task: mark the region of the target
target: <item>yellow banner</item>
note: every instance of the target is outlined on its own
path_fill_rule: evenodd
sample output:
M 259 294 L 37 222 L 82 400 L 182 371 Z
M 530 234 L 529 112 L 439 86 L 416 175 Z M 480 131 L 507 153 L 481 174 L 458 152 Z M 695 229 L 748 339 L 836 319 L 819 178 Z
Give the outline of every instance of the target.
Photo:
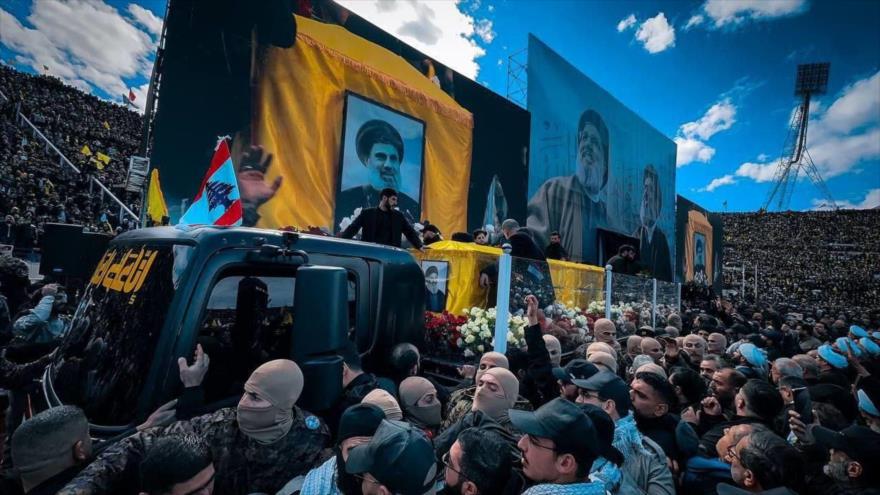
M 147 198 L 147 215 L 151 218 L 155 225 L 161 225 L 163 218 L 168 216 L 168 210 L 161 187 L 159 179 L 159 170 L 154 168 L 151 172 Z
M 258 210 L 261 216 L 258 226 L 270 228 L 319 226 L 333 231 L 335 198 L 339 169 L 345 94 L 350 91 L 424 122 L 424 158 L 421 200 L 421 219 L 428 219 L 446 233 L 466 230 L 467 206 L 473 123 L 472 115 L 401 57 L 340 27 L 297 17 L 298 30 L 295 45 L 291 48 L 269 47 L 262 58 L 256 100 L 255 142 L 274 156 L 267 174 L 269 182 L 281 175 L 283 181 L 277 195 Z
M 88 146 L 89 145 L 84 145 L 81 150 L 80 153 L 86 156 L 90 156 L 93 154 Z
M 432 264 L 431 261 L 447 262 L 448 266 L 444 277 L 440 282 L 445 289 L 446 310 L 458 314 L 474 306 L 485 307 L 495 307 L 495 301 L 488 301 L 488 290 L 479 286 L 480 271 L 497 261 L 502 252 L 499 248 L 483 246 L 472 243 L 463 243 L 452 241 L 441 241 L 430 245 L 424 254 L 413 249 L 412 254 L 421 262 Z M 548 259 L 557 301 L 572 307 L 576 306 L 585 309 L 593 300 L 603 300 L 604 269 L 594 266 Z

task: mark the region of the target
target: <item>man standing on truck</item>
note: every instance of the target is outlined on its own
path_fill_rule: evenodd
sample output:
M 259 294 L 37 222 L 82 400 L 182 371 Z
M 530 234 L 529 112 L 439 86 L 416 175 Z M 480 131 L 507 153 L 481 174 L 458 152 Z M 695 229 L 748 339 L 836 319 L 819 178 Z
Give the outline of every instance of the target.
M 424 250 L 423 244 L 418 235 L 410 223 L 397 208 L 398 202 L 398 194 L 396 190 L 389 188 L 384 188 L 380 194 L 380 201 L 377 207 L 364 209 L 354 221 L 338 235 L 341 237 L 351 239 L 359 232 L 361 232 L 361 241 L 370 242 L 396 247 L 401 247 L 401 235 L 405 235 L 411 244 L 419 250 Z

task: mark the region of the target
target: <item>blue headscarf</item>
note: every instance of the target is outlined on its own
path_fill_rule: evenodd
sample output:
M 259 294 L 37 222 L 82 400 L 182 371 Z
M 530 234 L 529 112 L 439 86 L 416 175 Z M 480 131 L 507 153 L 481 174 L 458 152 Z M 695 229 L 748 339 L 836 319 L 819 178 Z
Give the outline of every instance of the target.
M 859 409 L 868 414 L 875 417 L 880 417 L 880 411 L 877 406 L 877 405 L 873 403 L 864 390 L 858 390 L 857 394 L 858 400 L 858 405 Z
M 833 367 L 839 369 L 846 369 L 848 365 L 847 359 L 833 350 L 830 345 L 824 344 L 819 347 L 817 351 L 820 358 L 829 363 Z
M 852 355 L 856 357 L 860 357 L 863 351 L 852 340 L 847 337 L 840 337 L 834 341 L 838 348 L 842 353 L 846 353 L 848 347 Z
M 857 338 L 861 338 L 868 337 L 867 331 L 863 328 L 857 325 L 850 325 L 849 331 L 853 336 Z
M 880 346 L 867 337 L 863 337 L 858 341 L 865 350 L 869 354 L 873 356 L 880 354 Z
M 739 353 L 745 358 L 748 363 L 766 373 L 768 364 L 767 361 L 766 352 L 751 343 L 743 343 L 738 349 Z

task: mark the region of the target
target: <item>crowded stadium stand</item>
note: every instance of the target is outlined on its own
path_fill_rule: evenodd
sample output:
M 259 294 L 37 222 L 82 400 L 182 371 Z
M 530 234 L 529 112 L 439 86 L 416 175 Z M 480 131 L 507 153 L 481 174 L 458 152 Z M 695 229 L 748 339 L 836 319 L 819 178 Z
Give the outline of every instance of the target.
M 125 197 L 124 188 L 129 159 L 137 150 L 143 117 L 130 109 L 105 101 L 63 83 L 57 78 L 27 74 L 0 65 L 0 165 L 0 217 L 3 221 L 0 244 L 14 245 L 20 254 L 38 246 L 44 223 L 65 223 L 82 225 L 90 231 L 112 233 L 134 227 L 133 218 L 119 218 L 120 209 L 90 181 L 93 176 L 136 211 L 138 199 Z M 33 130 L 19 118 L 19 111 L 79 169 L 79 174 L 59 159 L 56 153 L 35 136 Z M 15 227 L 8 227 L 10 220 Z
M 793 310 L 810 313 L 820 309 L 837 314 L 843 311 L 859 312 L 878 307 L 880 303 L 880 209 L 830 211 L 724 214 L 724 259 L 727 264 L 735 266 L 745 265 L 746 288 L 753 288 L 756 272 L 758 301 L 769 306 L 787 305 Z M 740 272 L 725 271 L 725 287 L 738 287 Z M 751 297 L 754 293 L 747 289 L 746 293 Z

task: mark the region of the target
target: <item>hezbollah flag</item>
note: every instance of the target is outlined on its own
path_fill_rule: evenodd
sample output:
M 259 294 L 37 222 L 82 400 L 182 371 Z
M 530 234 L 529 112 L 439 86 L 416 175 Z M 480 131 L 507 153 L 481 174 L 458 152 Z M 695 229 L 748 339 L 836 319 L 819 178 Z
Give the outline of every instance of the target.
M 192 225 L 213 225 L 226 226 L 241 225 L 243 213 L 237 180 L 226 138 L 221 138 L 216 147 L 210 166 L 192 203 L 178 223 L 178 227 L 186 227 Z
M 84 145 L 80 151 L 81 153 L 82 154 L 86 156 L 92 156 L 92 153 L 88 145 Z
M 424 123 L 418 152 L 411 152 L 411 146 L 402 151 L 398 141 L 396 154 L 401 155 L 401 174 L 411 173 L 417 163 L 421 179 L 406 198 L 422 212 L 417 220 L 428 219 L 445 233 L 466 230 L 467 204 L 471 158 L 473 116 L 403 58 L 336 25 L 324 24 L 298 16 L 296 42 L 292 48 L 268 47 L 258 69 L 259 78 L 255 100 L 254 141 L 273 156 L 266 178 L 268 184 L 283 176 L 279 192 L 259 209 L 260 219 L 257 225 L 265 228 L 318 226 L 337 231 L 334 215 L 341 176 L 340 164 L 344 134 L 346 143 L 353 142 L 359 128 L 343 129 L 346 119 L 346 100 L 352 94 L 375 104 L 364 106 L 376 110 L 380 108 Z M 360 145 L 344 156 L 359 160 L 354 168 L 364 174 Z M 377 195 L 371 196 L 372 207 L 379 201 Z M 400 207 L 405 202 L 401 194 Z
M 159 170 L 154 168 L 151 172 L 150 181 L 148 186 L 147 201 L 147 215 L 152 220 L 155 225 L 161 225 L 163 218 L 168 216 L 168 210 L 161 187 L 159 177 Z

